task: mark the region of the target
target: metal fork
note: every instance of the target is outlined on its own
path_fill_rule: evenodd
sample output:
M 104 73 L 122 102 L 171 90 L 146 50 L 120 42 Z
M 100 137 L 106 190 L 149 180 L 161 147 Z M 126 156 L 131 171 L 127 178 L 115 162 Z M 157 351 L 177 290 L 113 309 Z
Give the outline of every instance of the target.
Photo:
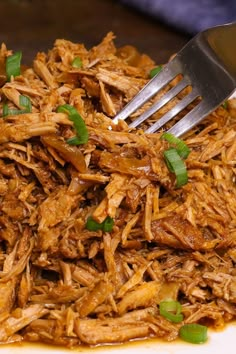
M 155 132 L 162 127 L 179 113 L 197 98 L 200 97 L 199 103 L 174 125 L 168 131 L 178 137 L 191 129 L 213 111 L 229 97 L 234 91 L 236 87 L 236 22 L 210 28 L 200 33 L 188 42 L 177 54 L 152 80 L 114 117 L 113 122 L 117 123 L 119 119 L 124 120 L 141 107 L 174 79 L 177 75 L 181 74 L 182 78 L 176 85 L 164 94 L 160 100 L 155 103 L 128 126 L 133 127 L 137 127 L 154 113 L 161 108 L 185 88 L 190 85 L 192 91 L 183 98 L 171 109 L 145 131 L 145 133 L 151 133 Z

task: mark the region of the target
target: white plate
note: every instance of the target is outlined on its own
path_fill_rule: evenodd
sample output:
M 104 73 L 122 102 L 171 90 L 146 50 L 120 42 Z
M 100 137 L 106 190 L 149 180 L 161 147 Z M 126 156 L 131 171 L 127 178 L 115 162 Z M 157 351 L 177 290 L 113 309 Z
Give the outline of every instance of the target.
M 236 98 L 236 89 L 231 97 L 232 98 Z
M 236 322 L 226 327 L 226 329 L 218 332 L 209 331 L 207 343 L 201 344 L 189 344 L 179 340 L 174 342 L 166 343 L 156 340 L 138 341 L 122 345 L 101 346 L 94 348 L 79 348 L 71 350 L 55 347 L 55 348 L 38 344 L 39 345 L 21 344 L 5 346 L 0 346 L 0 354 L 73 354 L 77 353 L 88 354 L 152 354 L 235 354 L 236 323 Z

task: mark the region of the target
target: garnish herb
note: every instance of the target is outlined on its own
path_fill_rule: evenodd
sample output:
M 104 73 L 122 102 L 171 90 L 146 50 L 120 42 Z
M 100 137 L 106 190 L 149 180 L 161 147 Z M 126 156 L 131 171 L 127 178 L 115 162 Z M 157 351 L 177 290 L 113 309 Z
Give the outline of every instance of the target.
M 172 134 L 168 132 L 164 132 L 162 135 L 162 138 L 169 142 L 172 146 L 173 144 L 181 158 L 186 159 L 188 156 L 190 152 L 190 150 L 183 140 L 180 139 L 176 137 Z
M 91 215 L 90 217 L 88 217 L 85 227 L 90 231 L 96 231 L 101 230 L 105 232 L 111 232 L 114 224 L 114 220 L 109 216 L 101 223 L 96 222 L 92 217 Z
M 86 223 L 85 227 L 90 231 L 95 231 L 102 230 L 103 226 L 103 224 L 101 223 L 96 222 L 91 216 L 89 216 Z
M 30 100 L 29 97 L 22 95 L 20 95 L 19 100 L 20 106 L 24 107 L 22 108 L 24 109 L 9 109 L 8 105 L 4 103 L 3 106 L 3 117 L 9 116 L 12 115 L 16 115 L 26 113 L 30 113 L 32 110 L 32 105 Z
M 2 116 L 5 117 L 8 115 L 9 109 L 7 104 L 5 103 L 3 103 L 3 112 Z
M 228 101 L 225 101 L 222 105 L 222 106 L 226 111 L 228 108 Z
M 21 64 L 22 52 L 18 51 L 19 52 L 16 52 L 12 55 L 8 56 L 6 59 L 6 71 L 7 81 L 10 81 L 12 76 L 15 77 L 20 75 L 21 73 Z
M 188 182 L 188 178 L 187 171 L 184 161 L 183 161 L 175 148 L 169 148 L 163 152 L 166 163 L 169 170 L 176 175 L 176 188 L 180 187 Z
M 150 69 L 149 76 L 151 78 L 152 78 L 158 74 L 162 69 L 162 65 L 160 65 L 156 67 L 151 70 Z
M 160 315 L 161 315 L 167 319 L 172 322 L 177 323 L 181 322 L 183 319 L 182 308 L 181 304 L 177 301 L 171 300 L 160 301 L 159 307 Z
M 200 344 L 206 342 L 207 340 L 207 327 L 203 325 L 197 324 L 184 324 L 180 329 L 179 334 L 180 338 L 184 340 L 185 341 L 196 344 Z
M 170 148 L 164 151 L 163 155 L 167 166 L 170 171 L 176 175 L 176 187 L 180 187 L 188 182 L 188 178 L 186 166 L 183 160 L 187 158 L 190 152 L 190 150 L 183 140 L 180 139 L 176 137 L 172 134 L 168 132 L 164 132 L 161 138 L 167 140 L 171 146 Z
M 84 144 L 88 142 L 88 131 L 85 122 L 76 109 L 76 108 L 68 104 L 65 104 L 57 107 L 57 112 L 66 113 L 67 113 L 70 120 L 73 121 L 77 136 L 75 137 L 70 138 L 67 142 L 72 145 L 75 145 Z
M 109 216 L 108 216 L 103 223 L 103 231 L 106 232 L 111 232 L 114 224 L 114 220 Z
M 74 136 L 72 137 L 68 139 L 67 138 L 67 143 L 70 145 L 79 145 L 80 144 L 79 139 L 77 136 Z
M 30 113 L 32 110 L 32 105 L 30 100 L 29 97 L 22 95 L 21 95 L 19 99 L 20 107 L 21 105 L 24 109 L 23 108 L 24 113 Z
M 72 67 L 77 68 L 81 68 L 82 66 L 82 61 L 80 57 L 75 57 L 72 62 L 72 64 L 71 62 Z

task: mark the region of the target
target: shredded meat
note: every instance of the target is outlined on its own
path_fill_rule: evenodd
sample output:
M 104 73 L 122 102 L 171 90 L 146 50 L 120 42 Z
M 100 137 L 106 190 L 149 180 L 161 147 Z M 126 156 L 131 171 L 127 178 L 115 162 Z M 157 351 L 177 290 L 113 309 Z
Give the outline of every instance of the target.
M 161 133 L 144 134 L 145 127 L 158 118 L 161 112 L 157 113 L 138 130 L 130 130 L 124 121 L 114 125 L 111 118 L 149 81 L 149 72 L 156 65 L 150 58 L 131 46 L 116 48 L 113 33 L 108 33 L 101 43 L 88 50 L 83 45 L 60 39 L 48 53 L 38 53 L 31 68 L 24 69 L 19 77 L 1 80 L 0 114 L 3 115 L 4 104 L 17 113 L 3 116 L 0 123 L 0 342 L 35 341 L 70 347 L 122 342 L 146 337 L 156 337 L 170 341 L 177 338 L 180 326 L 185 323 L 209 323 L 218 328 L 236 318 L 236 190 L 235 186 L 236 174 L 236 99 L 229 100 L 227 110 L 223 105 L 183 138 L 191 152 L 186 160 L 188 183 L 177 189 L 174 173 L 169 172 L 162 153 L 170 144 L 161 138 Z M 75 107 L 86 124 L 89 136 L 88 142 L 81 145 L 69 145 L 68 140 L 76 135 L 73 123 L 66 113 L 57 112 L 58 105 L 69 104 Z M 168 298 L 181 302 L 184 318 L 181 323 L 172 323 L 159 314 L 159 303 Z M 109 216 L 115 222 L 111 231 L 87 229 L 86 222 L 90 216 L 101 225 Z M 21 109 L 20 95 L 28 96 L 32 105 L 32 112 L 16 112 Z M 3 43 L 0 52 L 0 61 L 4 63 L 11 53 Z M 75 57 L 80 57 L 83 66 L 75 68 L 72 64 Z M 168 110 L 174 101 L 162 110 Z M 157 100 L 163 92 L 152 100 Z

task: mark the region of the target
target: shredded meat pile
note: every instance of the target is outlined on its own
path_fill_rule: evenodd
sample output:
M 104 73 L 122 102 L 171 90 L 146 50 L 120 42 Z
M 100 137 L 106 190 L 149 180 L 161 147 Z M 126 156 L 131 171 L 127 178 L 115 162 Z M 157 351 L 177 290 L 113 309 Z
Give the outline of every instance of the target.
M 219 328 L 236 317 L 236 190 L 235 186 L 236 162 L 236 99 L 229 100 L 227 108 L 221 106 L 197 127 L 184 136 L 184 141 L 192 151 L 186 161 L 189 182 L 181 188 L 175 188 L 175 176 L 167 169 L 162 153 L 170 145 L 161 138 L 161 133 L 145 134 L 144 129 L 130 130 L 125 122 L 112 123 L 112 117 L 149 81 L 149 72 L 156 65 L 151 59 L 130 46 L 115 48 L 113 33 L 108 33 L 99 45 L 88 50 L 82 45 L 59 39 L 48 53 L 38 53 L 31 68 L 24 68 L 21 74 L 7 83 L 3 72 L 1 76 L 1 93 L 0 115 L 5 102 L 12 109 L 21 109 L 19 95 L 29 96 L 32 104 L 32 112 L 5 116 L 0 122 L 0 342 L 36 341 L 71 347 L 83 344 L 91 345 L 122 342 L 145 337 L 157 337 L 170 341 L 178 337 L 179 327 L 185 323 L 202 323 Z M 76 146 L 67 144 L 67 139 L 75 135 L 73 124 L 66 113 L 57 113 L 57 106 L 69 104 L 75 107 L 85 121 L 89 134 L 88 143 Z M 168 298 L 179 300 L 185 318 L 181 324 L 174 324 L 159 314 L 159 302 Z M 101 224 L 109 215 L 114 221 L 112 232 L 90 231 L 84 227 L 89 216 Z M 0 62 L 3 67 L 7 57 L 12 54 L 3 43 L 0 53 Z M 151 123 L 180 98 L 182 94 L 153 116 L 146 125 Z M 75 57 L 81 57 L 82 67 L 74 68 L 71 64 Z

